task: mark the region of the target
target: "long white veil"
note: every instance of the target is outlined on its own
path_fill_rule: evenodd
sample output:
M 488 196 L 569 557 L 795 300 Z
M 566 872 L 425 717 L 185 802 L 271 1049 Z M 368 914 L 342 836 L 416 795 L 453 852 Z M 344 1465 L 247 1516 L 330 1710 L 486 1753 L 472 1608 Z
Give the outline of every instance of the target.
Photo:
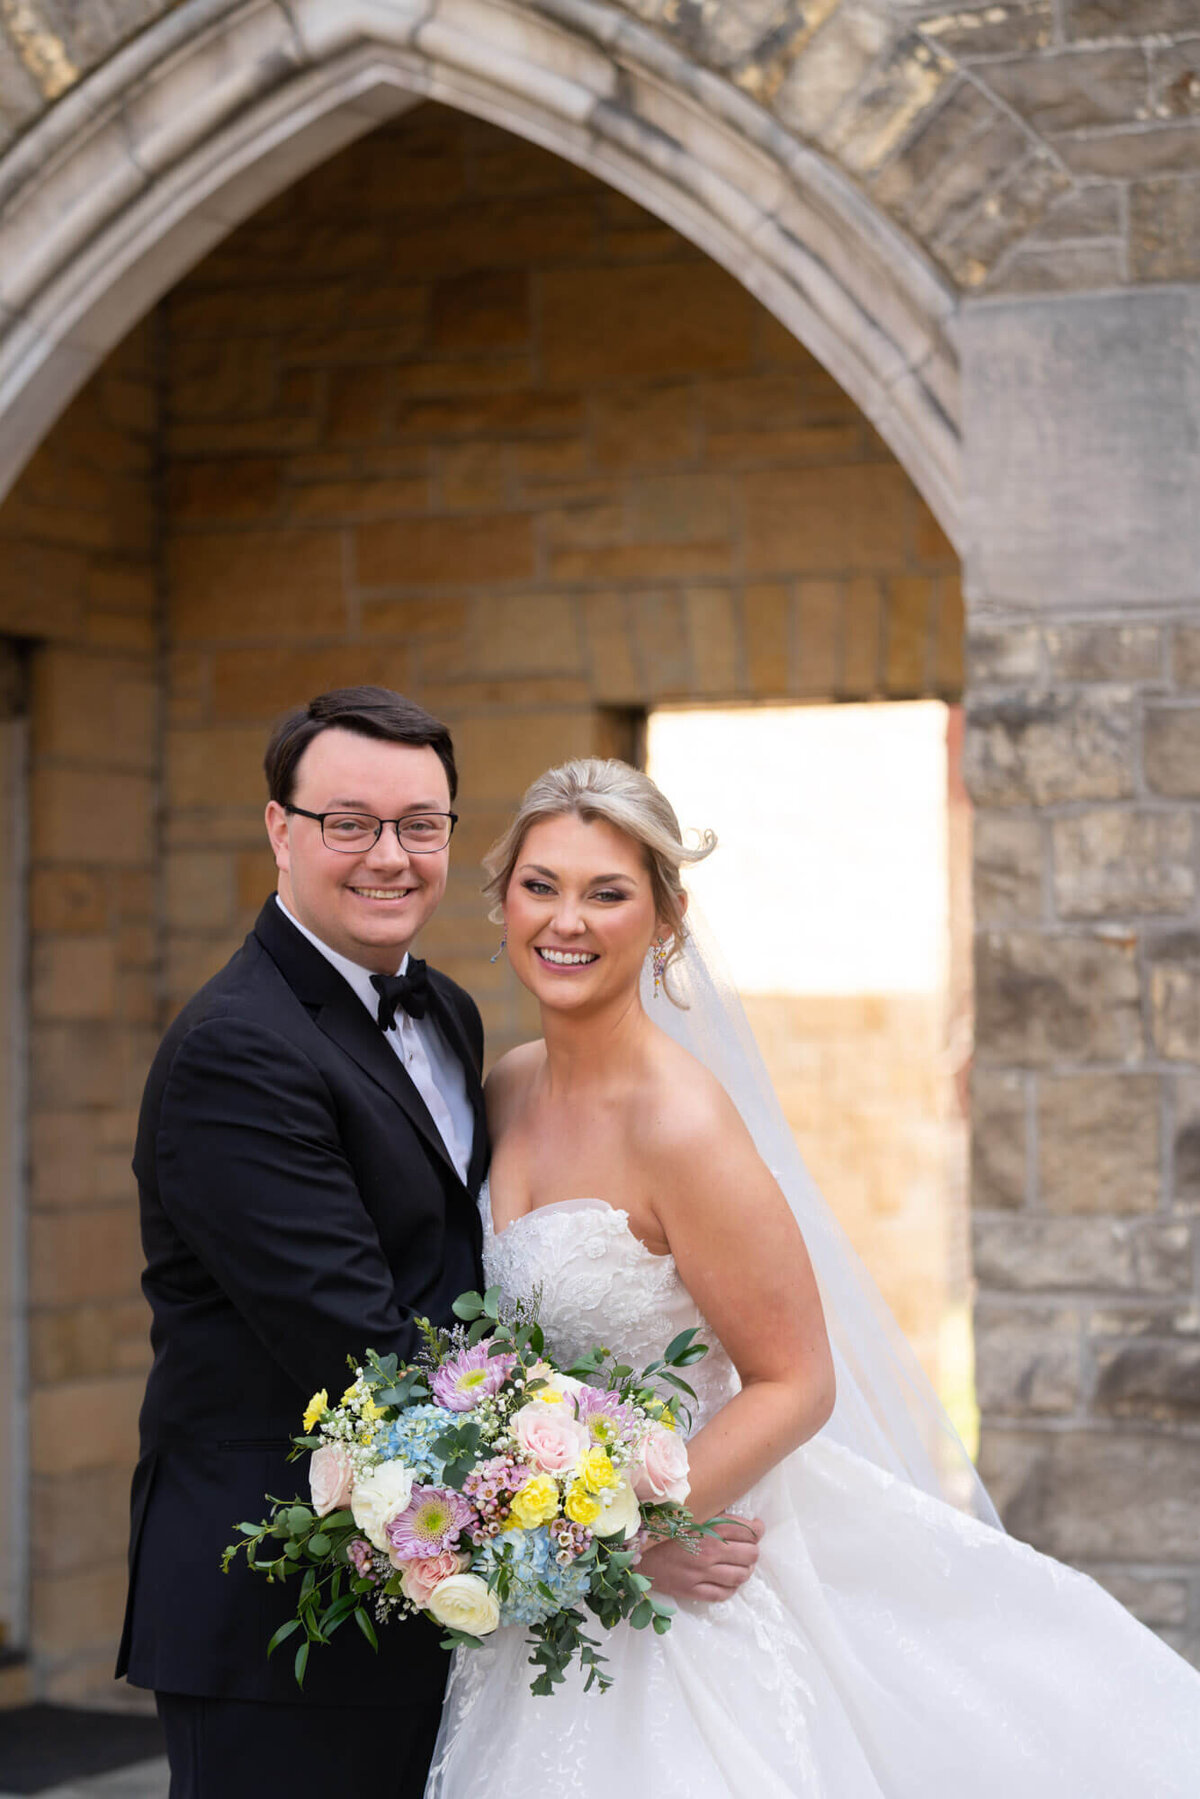
M 950 1420 L 873 1281 L 807 1171 L 779 1103 L 736 990 L 724 967 L 710 933 L 690 896 L 685 952 L 671 964 L 667 977 L 678 1006 L 664 995 L 654 1002 L 649 972 L 644 973 L 642 998 L 652 1019 L 710 1070 L 733 1099 L 763 1159 L 783 1191 L 799 1223 L 819 1282 L 836 1369 L 838 1399 L 822 1434 L 932 1495 L 942 1497 L 999 1528 L 999 1518 Z

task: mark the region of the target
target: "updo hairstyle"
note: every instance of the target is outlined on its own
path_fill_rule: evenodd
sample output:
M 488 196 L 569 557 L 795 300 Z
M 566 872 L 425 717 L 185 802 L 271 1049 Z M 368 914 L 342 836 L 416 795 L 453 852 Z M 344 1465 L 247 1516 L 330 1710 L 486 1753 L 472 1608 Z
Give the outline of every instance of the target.
M 618 759 L 580 758 L 545 772 L 529 786 L 509 826 L 483 858 L 488 877 L 483 890 L 491 906 L 489 917 L 494 923 L 502 923 L 502 905 L 528 831 L 535 823 L 572 814 L 587 823 L 603 820 L 640 845 L 650 878 L 656 914 L 670 929 L 672 940 L 666 959 L 666 969 L 682 953 L 686 938 L 684 890 L 680 874 L 681 866 L 701 861 L 717 846 L 714 832 L 704 831 L 696 848 L 685 847 L 674 808 L 647 774 Z

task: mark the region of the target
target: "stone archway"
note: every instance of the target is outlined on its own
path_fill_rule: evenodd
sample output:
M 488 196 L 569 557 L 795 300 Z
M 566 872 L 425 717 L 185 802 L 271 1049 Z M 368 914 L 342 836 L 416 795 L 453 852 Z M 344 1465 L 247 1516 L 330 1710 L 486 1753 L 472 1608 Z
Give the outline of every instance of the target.
M 502 125 L 579 164 L 644 205 L 728 269 L 813 351 L 866 414 L 909 471 L 953 540 L 959 528 L 956 360 L 944 329 L 955 304 L 951 285 L 831 161 L 805 148 L 735 87 L 716 81 L 614 7 L 593 5 L 555 20 L 501 0 L 447 0 L 432 9 L 308 0 L 289 17 L 277 7 L 246 0 L 236 8 L 186 5 L 154 26 L 50 111 L 5 159 L 10 199 L 0 223 L 0 400 L 6 424 L 0 491 L 6 489 L 54 418 L 101 358 L 161 294 L 240 220 L 338 148 L 425 95 Z

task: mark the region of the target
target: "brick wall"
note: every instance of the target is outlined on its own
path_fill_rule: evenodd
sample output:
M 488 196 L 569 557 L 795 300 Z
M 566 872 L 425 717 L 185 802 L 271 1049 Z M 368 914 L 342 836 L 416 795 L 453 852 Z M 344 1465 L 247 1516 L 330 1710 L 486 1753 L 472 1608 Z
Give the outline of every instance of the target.
M 1196 1506 L 1200 1349 L 1195 1222 L 1200 1191 L 1200 937 L 1195 856 L 1200 809 L 1200 632 L 1190 612 L 1047 627 L 1000 621 L 972 631 L 966 765 L 976 807 L 977 1041 L 973 1104 L 975 1270 L 981 1291 L 976 1320 L 984 1473 L 1011 1528 L 1049 1551 L 1086 1564 L 1141 1616 L 1194 1658 L 1200 1658 L 1200 1518 Z
M 960 684 L 961 604 L 955 558 L 905 474 L 832 380 L 733 279 L 629 201 L 530 144 L 428 105 L 342 154 L 241 228 L 176 290 L 167 304 L 165 543 L 168 605 L 168 993 L 177 1003 L 226 955 L 271 883 L 271 866 L 261 847 L 259 758 L 265 725 L 280 708 L 324 684 L 377 679 L 403 687 L 452 723 L 461 754 L 465 801 L 451 890 L 428 947 L 480 997 L 496 1048 L 529 1028 L 505 971 L 487 963 L 496 933 L 480 919 L 477 860 L 529 778 L 547 764 L 603 741 L 597 710 L 666 700 L 956 694 Z
M 60 1699 L 103 1685 L 109 1674 L 124 1585 L 124 1536 L 137 1410 L 148 1357 L 130 1153 L 140 1087 L 156 1037 L 156 790 L 157 742 L 153 329 L 143 326 L 121 347 L 61 419 L 0 510 L 0 631 L 33 642 L 30 795 L 29 1315 L 33 1638 L 46 1691 Z

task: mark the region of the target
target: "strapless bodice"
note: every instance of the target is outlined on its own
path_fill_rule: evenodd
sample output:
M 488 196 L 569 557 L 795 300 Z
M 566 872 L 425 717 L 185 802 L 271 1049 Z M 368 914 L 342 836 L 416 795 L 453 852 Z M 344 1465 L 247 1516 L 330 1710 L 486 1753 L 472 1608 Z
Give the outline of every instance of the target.
M 693 1409 L 695 1429 L 739 1389 L 736 1371 L 681 1280 L 673 1258 L 650 1251 L 631 1231 L 627 1212 L 597 1198 L 584 1197 L 553 1203 L 518 1217 L 498 1234 L 494 1228 L 487 1183 L 480 1193 L 484 1237 L 483 1258 L 487 1284 L 499 1286 L 506 1299 L 534 1302 L 550 1353 L 563 1365 L 600 1344 L 637 1369 L 658 1358 L 677 1332 L 695 1326 L 710 1350 L 685 1376 L 700 1402 Z

